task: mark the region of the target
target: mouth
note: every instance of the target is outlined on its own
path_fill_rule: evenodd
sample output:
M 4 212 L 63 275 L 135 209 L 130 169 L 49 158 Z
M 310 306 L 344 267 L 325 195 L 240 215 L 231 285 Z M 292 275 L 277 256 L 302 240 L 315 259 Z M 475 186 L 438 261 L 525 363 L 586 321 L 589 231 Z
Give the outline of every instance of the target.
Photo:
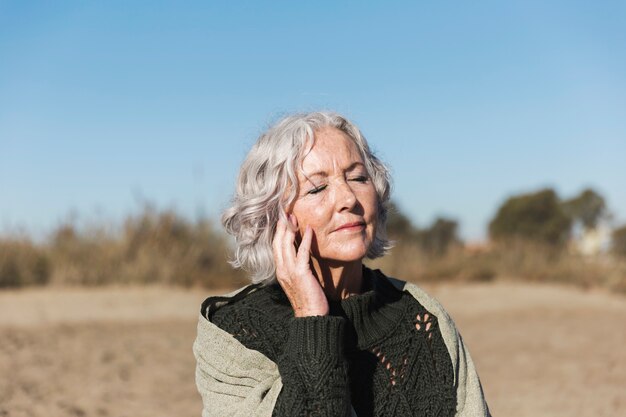
M 344 230 L 347 231 L 351 231 L 360 230 L 365 227 L 365 222 L 350 222 L 352 223 L 347 223 L 343 225 L 336 229 L 335 228 L 335 232 Z

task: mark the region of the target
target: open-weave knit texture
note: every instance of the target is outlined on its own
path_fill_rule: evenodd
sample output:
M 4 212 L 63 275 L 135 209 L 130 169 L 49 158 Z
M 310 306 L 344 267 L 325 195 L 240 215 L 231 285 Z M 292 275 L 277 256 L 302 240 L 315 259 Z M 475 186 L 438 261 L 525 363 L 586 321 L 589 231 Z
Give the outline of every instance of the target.
M 450 319 L 436 302 L 415 287 L 416 296 L 410 292 L 399 290 L 382 273 L 364 268 L 364 276 L 368 289 L 365 293 L 331 304 L 331 315 L 296 319 L 286 297 L 278 285 L 252 288 L 234 300 L 226 298 L 209 299 L 204 303 L 198 337 L 194 349 L 198 359 L 197 382 L 204 401 L 203 415 L 344 416 L 352 414 L 357 416 L 489 416 L 474 368 Z M 248 376 L 241 368 L 249 368 L 247 354 L 260 354 L 260 375 Z M 232 345 L 238 343 L 245 349 L 239 358 L 230 356 Z M 207 341 L 201 335 L 212 323 L 213 341 Z M 245 385 L 241 395 L 232 395 L 232 383 Z M 240 407 L 246 401 L 256 403 L 257 407 Z M 233 370 L 240 378 L 236 381 L 230 380 Z M 242 360 L 245 364 L 232 364 Z M 452 333 L 453 339 L 445 340 Z

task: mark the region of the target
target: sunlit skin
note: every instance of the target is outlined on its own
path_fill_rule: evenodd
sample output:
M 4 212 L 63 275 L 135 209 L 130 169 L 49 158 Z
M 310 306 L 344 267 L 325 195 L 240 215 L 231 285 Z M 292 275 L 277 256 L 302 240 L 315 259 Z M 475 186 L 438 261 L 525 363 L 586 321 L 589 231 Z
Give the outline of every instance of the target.
M 360 292 L 362 284 L 362 261 L 374 239 L 377 223 L 377 194 L 356 145 L 346 134 L 337 129 L 328 127 L 315 131 L 315 144 L 302 161 L 302 169 L 299 173 L 298 198 L 287 210 L 293 227 L 282 221 L 278 223 L 273 245 L 277 278 L 288 297 L 297 317 L 328 314 L 328 300 L 338 300 Z M 295 244 L 302 236 L 297 249 Z

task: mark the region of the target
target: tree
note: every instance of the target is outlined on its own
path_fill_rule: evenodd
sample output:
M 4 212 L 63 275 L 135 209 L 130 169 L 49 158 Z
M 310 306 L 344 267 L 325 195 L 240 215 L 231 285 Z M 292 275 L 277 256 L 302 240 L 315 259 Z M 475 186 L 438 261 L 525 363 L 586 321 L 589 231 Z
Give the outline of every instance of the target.
M 553 189 L 544 189 L 537 192 L 513 196 L 506 200 L 490 223 L 489 228 L 490 237 L 495 240 L 506 240 L 517 238 L 559 246 L 563 245 L 569 236 L 572 220 L 564 213 L 557 195 Z
M 429 228 L 422 230 L 419 234 L 419 240 L 422 247 L 426 252 L 435 255 L 442 255 L 447 252 L 451 245 L 460 243 L 460 240 L 457 235 L 458 224 L 455 220 L 438 217 Z
M 412 242 L 418 246 L 425 252 L 432 255 L 442 255 L 446 253 L 450 246 L 461 242 L 457 234 L 458 230 L 458 223 L 456 220 L 439 217 L 428 228 L 422 229 L 414 225 L 407 215 L 401 212 L 398 206 L 394 202 L 390 202 L 387 217 L 387 232 L 390 238 L 399 242 L 397 243 L 408 243 Z
M 417 234 L 418 230 L 412 223 L 410 219 L 403 213 L 400 210 L 395 202 L 391 201 L 388 206 L 387 217 L 387 234 L 392 239 L 407 240 L 414 239 Z
M 573 222 L 580 222 L 586 230 L 595 228 L 600 219 L 607 215 L 607 208 L 605 200 L 601 195 L 592 189 L 586 189 L 579 194 L 581 195 L 565 201 L 562 204 L 563 211 L 570 217 Z

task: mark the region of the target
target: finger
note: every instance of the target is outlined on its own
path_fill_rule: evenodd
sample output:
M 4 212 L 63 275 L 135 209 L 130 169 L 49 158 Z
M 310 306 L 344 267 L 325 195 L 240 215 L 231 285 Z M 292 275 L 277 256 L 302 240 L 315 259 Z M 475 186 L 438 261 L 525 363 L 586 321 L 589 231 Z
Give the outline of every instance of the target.
M 273 253 L 277 271 L 283 266 L 282 241 L 286 226 L 284 221 L 280 217 L 277 223 L 275 232 L 274 237 L 272 243 Z
M 292 214 L 289 214 L 288 216 L 289 224 L 293 227 L 290 229 L 295 230 L 297 227 L 298 222 L 296 216 Z
M 296 222 L 295 218 L 296 217 L 290 214 L 289 217 L 290 224 L 286 224 L 282 242 L 282 251 L 283 261 L 288 269 L 292 271 L 295 266 L 296 258 L 296 249 L 294 245 L 295 237 L 295 231 L 294 222 Z
M 310 256 L 310 251 L 313 235 L 313 231 L 311 227 L 307 225 L 300 245 L 298 251 L 296 260 L 299 266 L 304 267 L 304 266 L 308 267 L 309 260 Z
M 295 235 L 294 242 L 295 247 L 297 253 L 297 250 L 301 241 L 301 231 L 299 230 L 297 218 L 293 215 L 290 215 L 290 225 L 291 225 Z

